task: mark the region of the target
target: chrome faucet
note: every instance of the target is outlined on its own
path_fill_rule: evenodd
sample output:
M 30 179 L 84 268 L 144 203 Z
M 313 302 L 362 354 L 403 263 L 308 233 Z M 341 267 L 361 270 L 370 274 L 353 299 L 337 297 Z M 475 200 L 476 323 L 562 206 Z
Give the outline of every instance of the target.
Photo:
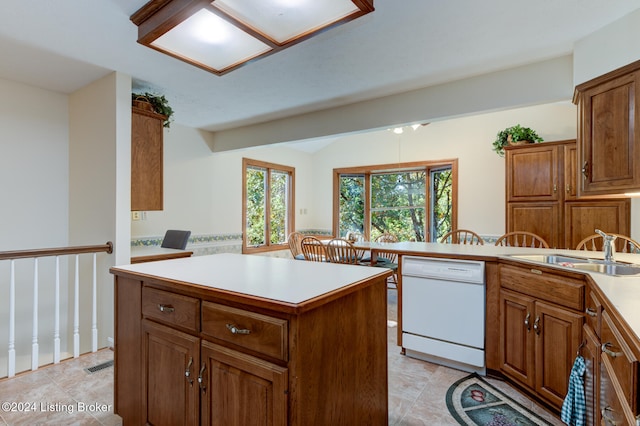
M 617 237 L 614 235 L 609 235 L 598 229 L 594 229 L 596 233 L 603 237 L 603 246 L 604 258 L 605 262 L 614 262 L 615 246 L 614 242 Z

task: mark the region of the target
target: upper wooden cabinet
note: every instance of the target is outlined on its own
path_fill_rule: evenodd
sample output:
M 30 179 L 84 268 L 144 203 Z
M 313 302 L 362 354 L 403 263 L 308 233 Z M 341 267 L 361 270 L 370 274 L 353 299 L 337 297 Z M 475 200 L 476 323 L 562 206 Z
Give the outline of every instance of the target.
M 131 160 L 131 211 L 144 211 L 163 210 L 163 123 L 166 117 L 154 112 L 132 107 Z
M 574 140 L 505 147 L 506 167 L 506 232 L 527 231 L 539 235 L 553 248 L 563 248 L 574 249 L 582 239 L 594 233 L 596 228 L 612 233 L 630 235 L 630 199 L 617 199 L 600 196 L 593 196 L 578 198 L 576 188 L 577 165 L 576 158 L 576 144 Z
M 640 60 L 581 84 L 575 88 L 573 101 L 578 107 L 578 164 L 579 168 L 578 195 L 594 195 L 619 194 L 640 190 Z

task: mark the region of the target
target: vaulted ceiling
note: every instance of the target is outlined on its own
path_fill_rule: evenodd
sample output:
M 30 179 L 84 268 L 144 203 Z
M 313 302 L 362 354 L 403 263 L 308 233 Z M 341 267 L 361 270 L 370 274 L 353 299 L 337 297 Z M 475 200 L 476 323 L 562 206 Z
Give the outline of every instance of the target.
M 356 20 L 332 29 L 283 51 L 253 62 L 222 76 L 215 75 L 137 44 L 137 28 L 129 19 L 147 0 L 3 0 L 0 6 L 0 77 L 64 93 L 70 93 L 115 70 L 132 76 L 135 89 L 149 90 L 166 95 L 175 111 L 175 121 L 186 126 L 214 131 L 228 129 L 375 98 L 570 54 L 575 42 L 640 7 L 638 2 L 626 0 L 486 0 L 374 0 L 375 11 Z

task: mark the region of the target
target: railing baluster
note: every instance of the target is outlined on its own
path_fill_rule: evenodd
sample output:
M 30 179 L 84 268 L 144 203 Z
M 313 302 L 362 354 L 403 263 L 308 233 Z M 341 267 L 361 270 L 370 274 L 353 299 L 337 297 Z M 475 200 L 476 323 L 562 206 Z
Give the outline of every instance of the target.
M 34 269 L 33 292 L 33 320 L 32 343 L 32 357 L 31 370 L 34 371 L 38 369 L 38 358 L 39 354 L 38 335 L 38 267 L 38 258 L 34 258 Z
M 54 304 L 54 351 L 53 360 L 54 364 L 60 363 L 60 277 L 59 256 L 55 256 L 55 281 Z
M 16 372 L 15 357 L 15 260 L 10 260 L 10 280 L 9 303 L 9 331 L 8 354 L 8 377 L 14 377 Z
M 74 358 L 79 357 L 80 335 L 79 337 L 79 255 L 75 255 L 75 269 L 74 292 L 74 306 L 73 339 L 74 345 L 73 350 L 73 354 Z
M 92 290 L 93 294 L 92 307 L 92 352 L 96 352 L 98 348 L 98 341 L 97 318 L 97 277 L 96 252 L 93 255 L 93 271 Z

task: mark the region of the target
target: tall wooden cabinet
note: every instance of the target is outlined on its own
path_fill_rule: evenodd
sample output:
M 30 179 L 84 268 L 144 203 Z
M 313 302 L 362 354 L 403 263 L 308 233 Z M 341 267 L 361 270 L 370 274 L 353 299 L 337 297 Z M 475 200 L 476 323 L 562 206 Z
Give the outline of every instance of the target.
M 606 232 L 630 235 L 630 201 L 626 199 L 576 199 L 576 147 L 575 140 L 568 140 L 510 147 L 506 147 L 506 232 L 519 231 L 528 231 L 539 235 L 546 240 L 550 247 L 574 249 L 583 238 L 594 233 L 596 227 Z
M 131 211 L 154 211 L 163 209 L 163 123 L 166 117 L 149 110 L 132 107 L 131 158 Z
M 581 169 L 578 191 L 579 195 L 621 194 L 627 192 L 637 192 L 640 188 L 640 60 L 576 86 L 573 101 L 578 107 L 578 164 Z

